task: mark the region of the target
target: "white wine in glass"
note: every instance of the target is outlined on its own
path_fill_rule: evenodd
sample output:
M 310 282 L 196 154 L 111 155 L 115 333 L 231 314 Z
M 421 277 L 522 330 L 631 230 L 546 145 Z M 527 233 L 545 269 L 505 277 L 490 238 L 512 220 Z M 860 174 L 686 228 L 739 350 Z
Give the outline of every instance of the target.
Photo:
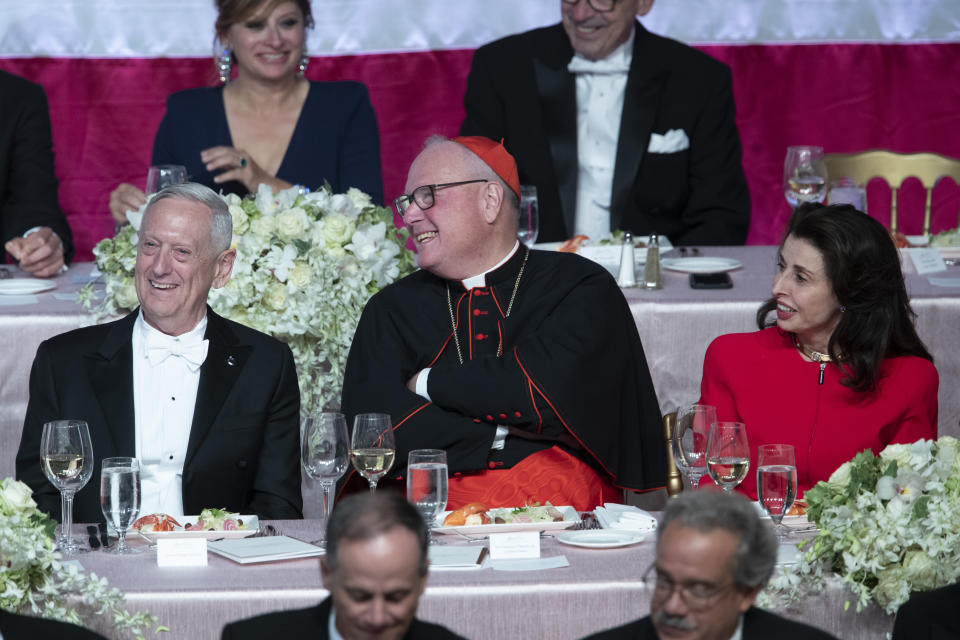
M 744 423 L 734 422 L 717 422 L 712 427 L 709 434 L 707 448 L 707 471 L 713 481 L 725 491 L 730 492 L 744 480 L 749 469 L 750 460 L 746 429 Z
M 58 549 L 66 555 L 88 551 L 83 540 L 72 538 L 73 500 L 76 493 L 85 486 L 92 476 L 94 465 L 92 444 L 87 423 L 79 420 L 58 420 L 45 423 L 43 429 L 40 454 L 42 467 L 49 481 L 57 488 L 61 495 L 61 526 L 58 533 L 57 541 Z
M 323 508 L 322 513 L 325 528 L 335 497 L 336 483 L 345 472 L 349 463 L 349 441 L 345 416 L 340 413 L 326 413 L 303 416 L 301 423 L 301 462 L 306 473 L 310 477 L 319 481 L 323 490 Z M 325 547 L 325 536 L 311 543 Z
M 392 468 L 396 452 L 396 448 L 391 419 L 388 414 L 378 413 L 366 413 L 355 416 L 350 448 L 350 459 L 355 468 L 370 484 L 371 493 L 375 492 L 378 480 Z

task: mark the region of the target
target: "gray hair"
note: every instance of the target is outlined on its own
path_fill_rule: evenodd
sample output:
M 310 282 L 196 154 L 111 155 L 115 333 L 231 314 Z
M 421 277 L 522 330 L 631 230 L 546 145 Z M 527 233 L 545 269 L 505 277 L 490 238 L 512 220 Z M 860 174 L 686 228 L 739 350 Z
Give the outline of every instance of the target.
M 426 149 L 445 142 L 452 142 L 462 149 L 465 163 L 469 168 L 476 171 L 482 177 L 500 184 L 504 192 L 504 203 L 509 211 L 519 220 L 520 204 L 518 194 L 485 162 L 470 149 L 440 134 L 433 134 L 425 140 L 423 148 Z
M 223 198 L 211 189 L 203 185 L 196 183 L 187 182 L 165 186 L 152 197 L 144 212 L 143 219 L 145 220 L 147 215 L 158 202 L 167 199 L 185 200 L 198 203 L 207 207 L 211 212 L 210 235 L 211 245 L 216 255 L 229 249 L 232 241 L 232 218 L 227 204 Z
M 727 531 L 738 537 L 739 543 L 733 558 L 732 574 L 735 585 L 748 590 L 764 586 L 772 575 L 777 558 L 778 544 L 772 526 L 761 519 L 760 514 L 752 503 L 738 494 L 710 491 L 684 492 L 668 503 L 663 520 L 658 530 L 658 544 L 668 524 L 675 521 L 679 525 L 707 533 L 717 530 Z
M 398 493 L 388 490 L 380 490 L 373 494 L 365 492 L 350 495 L 337 503 L 329 518 L 326 531 L 326 563 L 330 570 L 336 569 L 338 562 L 338 550 L 342 541 L 363 541 L 370 540 L 388 532 L 396 527 L 402 527 L 413 533 L 417 539 L 419 550 L 419 566 L 421 574 L 427 573 L 429 533 L 423 518 L 414 506 Z

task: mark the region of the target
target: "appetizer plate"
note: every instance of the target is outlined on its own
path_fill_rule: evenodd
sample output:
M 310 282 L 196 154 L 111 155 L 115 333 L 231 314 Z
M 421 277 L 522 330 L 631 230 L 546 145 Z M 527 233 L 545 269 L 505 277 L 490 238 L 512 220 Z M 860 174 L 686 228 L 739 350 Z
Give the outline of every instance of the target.
M 782 524 L 791 528 L 798 528 L 815 527 L 815 524 L 810 522 L 806 514 L 800 515 L 785 515 L 782 520 Z M 762 518 L 769 519 L 771 518 L 769 516 L 760 504 L 761 503 L 755 501 L 753 504 Z
M 580 522 L 579 513 L 571 506 L 558 506 L 556 507 L 564 517 L 564 521 L 474 525 L 454 526 L 439 526 L 432 529 L 435 534 L 461 534 L 469 536 L 484 536 L 494 533 L 500 533 L 520 531 L 534 531 L 561 530 Z M 437 518 L 441 523 L 451 511 L 445 511 Z
M 568 545 L 589 548 L 614 548 L 632 545 L 644 541 L 646 533 L 631 531 L 606 529 L 608 530 L 584 530 L 564 532 L 556 536 L 557 541 Z
M 588 240 L 583 243 L 577 253 L 610 269 L 612 265 L 618 269 L 622 247 L 619 243 L 609 244 L 593 243 Z M 644 264 L 646 259 L 646 246 L 649 241 L 649 236 L 640 236 L 635 238 L 636 243 L 634 252 L 634 256 L 636 264 Z M 532 248 L 542 250 L 555 251 L 564 243 L 560 242 L 537 243 Z M 660 236 L 660 251 L 661 255 L 674 249 L 667 236 Z
M 240 519 L 247 525 L 247 529 L 237 530 L 212 530 L 190 531 L 186 530 L 155 532 L 134 532 L 154 542 L 161 538 L 167 539 L 188 538 L 204 538 L 210 540 L 244 538 L 257 533 L 259 529 L 259 518 L 255 515 L 241 515 Z M 183 526 L 195 524 L 199 518 L 197 514 L 192 516 L 173 516 Z
M 665 269 L 687 273 L 715 273 L 731 271 L 740 268 L 743 264 L 738 260 L 730 258 L 716 257 L 683 257 L 679 258 L 661 258 L 661 266 Z
M 56 284 L 53 280 L 30 278 L 15 278 L 0 280 L 0 294 L 5 295 L 24 295 L 38 293 L 50 290 L 56 288 Z

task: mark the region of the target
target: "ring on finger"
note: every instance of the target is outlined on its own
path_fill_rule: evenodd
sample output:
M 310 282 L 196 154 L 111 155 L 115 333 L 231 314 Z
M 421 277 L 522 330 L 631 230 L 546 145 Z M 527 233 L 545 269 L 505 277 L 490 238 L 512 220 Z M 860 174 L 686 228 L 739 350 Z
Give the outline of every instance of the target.
M 247 164 L 247 160 L 245 157 L 241 156 L 238 163 L 239 168 L 245 168 Z

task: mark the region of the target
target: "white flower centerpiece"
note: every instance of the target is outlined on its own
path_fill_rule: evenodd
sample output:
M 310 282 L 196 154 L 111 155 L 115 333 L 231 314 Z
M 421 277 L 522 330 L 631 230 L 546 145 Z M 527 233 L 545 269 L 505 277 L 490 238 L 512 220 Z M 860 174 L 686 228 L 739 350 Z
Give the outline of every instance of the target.
M 820 529 L 818 536 L 809 542 L 796 568 L 786 567 L 771 583 L 772 596 L 785 594 L 788 600 L 797 599 L 808 589 L 822 589 L 825 570 L 830 570 L 848 586 L 856 597 L 858 612 L 873 601 L 888 613 L 894 613 L 913 591 L 925 591 L 957 582 L 960 574 L 960 441 L 945 435 L 936 441 L 923 440 L 910 444 L 890 444 L 877 456 L 866 450 L 837 469 L 826 482 L 820 482 L 804 494 L 809 506 L 807 515 Z
M 125 600 L 122 593 L 94 574 L 88 574 L 73 564 L 66 566 L 62 563 L 60 553 L 55 551 L 54 534 L 56 523 L 38 509 L 28 485 L 10 478 L 0 480 L 0 608 L 12 612 L 55 619 L 80 625 L 96 616 L 109 616 L 118 631 L 141 638 L 153 626 L 156 632 L 167 631 L 167 627 L 157 627 L 157 618 L 147 613 L 130 613 L 123 608 Z
M 242 199 L 235 195 L 223 195 L 233 219 L 234 245 L 238 253 L 228 285 L 210 292 L 209 304 L 219 314 L 285 341 L 291 347 L 297 365 L 303 412 L 337 408 L 347 355 L 362 309 L 371 295 L 414 269 L 413 253 L 404 247 L 409 231 L 395 228 L 391 211 L 372 204 L 369 196 L 352 187 L 346 194 L 332 194 L 327 188 L 303 195 L 295 187 L 275 193 L 263 184 L 256 193 Z M 92 283 L 81 292 L 80 302 L 92 310 L 96 321 L 135 308 L 138 303 L 134 283 L 137 238 L 143 207 L 116 236 L 99 242 L 92 252 L 107 287 L 103 300 L 96 300 Z

